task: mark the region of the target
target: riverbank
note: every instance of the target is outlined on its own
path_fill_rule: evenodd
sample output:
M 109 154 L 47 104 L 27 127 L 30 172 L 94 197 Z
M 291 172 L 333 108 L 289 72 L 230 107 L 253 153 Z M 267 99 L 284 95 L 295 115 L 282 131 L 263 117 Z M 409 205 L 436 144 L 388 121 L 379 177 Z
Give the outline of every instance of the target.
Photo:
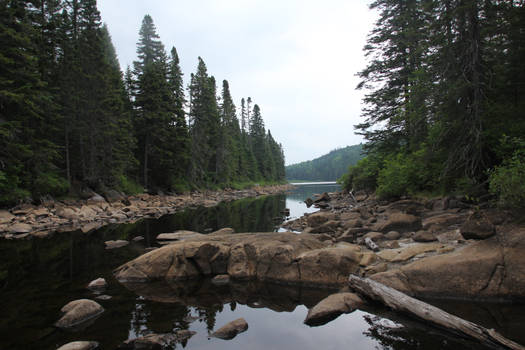
M 188 208 L 203 206 L 211 207 L 223 202 L 227 202 L 244 198 L 275 194 L 285 192 L 291 189 L 291 185 L 256 186 L 242 190 L 228 190 L 196 192 L 179 195 L 156 195 L 142 194 L 134 196 L 125 196 L 115 193 L 105 198 L 96 194 L 86 200 L 77 200 L 49 201 L 42 205 L 37 206 L 24 204 L 7 210 L 0 210 L 0 238 L 11 239 L 24 239 L 32 237 L 45 237 L 56 231 L 63 232 L 68 231 L 81 230 L 86 233 L 109 224 L 124 223 L 130 223 L 145 218 L 156 218 Z

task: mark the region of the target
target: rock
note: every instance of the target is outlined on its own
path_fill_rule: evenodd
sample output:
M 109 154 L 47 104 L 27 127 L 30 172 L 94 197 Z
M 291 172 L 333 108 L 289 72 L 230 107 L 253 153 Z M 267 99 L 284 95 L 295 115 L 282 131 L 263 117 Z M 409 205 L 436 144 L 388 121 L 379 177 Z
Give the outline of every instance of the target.
M 5 224 L 10 222 L 14 219 L 16 218 L 15 215 L 12 214 L 8 211 L 4 210 L 0 210 L 0 224 Z
M 97 317 L 104 312 L 104 308 L 99 304 L 94 301 L 87 299 L 80 299 L 71 302 L 65 305 L 61 310 L 64 314 L 55 324 L 56 327 L 63 328 L 73 328 L 81 325 Z
M 437 239 L 435 235 L 432 232 L 420 230 L 421 231 L 418 231 L 414 234 L 413 239 L 416 242 L 428 242 L 437 241 Z
M 495 228 L 493 224 L 484 216 L 478 213 L 474 213 L 461 225 L 460 232 L 462 236 L 466 239 L 485 239 L 494 235 L 495 233 Z
M 180 230 L 172 233 L 162 233 L 158 235 L 157 235 L 156 239 L 159 241 L 169 240 L 170 241 L 180 241 L 191 238 L 196 238 L 206 236 L 202 234 L 197 232 L 184 230 Z
M 451 253 L 424 258 L 394 270 L 374 275 L 373 279 L 378 281 L 405 293 L 422 297 L 427 296 L 465 298 L 503 298 L 508 299 L 525 297 L 525 228 L 509 226 L 499 232 L 497 236 L 473 243 L 462 249 L 458 249 Z
M 210 233 L 210 235 L 216 235 L 233 234 L 235 232 L 233 228 L 223 228 L 216 231 Z
M 99 343 L 94 341 L 74 341 L 61 346 L 56 350 L 91 350 L 96 349 L 99 347 Z
M 314 202 L 311 198 L 307 198 L 304 202 L 306 204 L 307 208 L 310 208 Z
M 67 207 L 60 207 L 56 209 L 55 214 L 64 218 L 71 220 L 77 219 L 78 217 L 78 213 L 77 215 L 76 211 L 71 208 Z
M 360 260 L 359 265 L 365 267 L 370 265 L 376 262 L 378 257 L 377 256 L 375 253 L 371 252 L 364 252 L 361 261 Z
M 417 243 L 398 249 L 394 249 L 384 250 L 378 253 L 378 256 L 382 259 L 389 262 L 404 262 L 420 254 L 428 252 L 435 251 L 443 246 L 438 243 Z
M 20 234 L 27 233 L 31 232 L 33 228 L 32 227 L 31 225 L 22 223 L 16 223 L 8 227 L 8 232 L 15 234 Z
M 379 222 L 374 226 L 374 231 L 387 232 L 393 230 L 400 232 L 415 231 L 421 228 L 421 219 L 413 215 L 397 212 L 393 212 L 395 213 L 391 213 L 385 221 Z
M 344 222 L 343 223 L 343 227 L 346 229 L 355 228 L 359 228 L 363 226 L 363 222 L 359 219 L 352 219 Z
M 317 326 L 325 324 L 333 320 L 343 313 L 350 313 L 362 306 L 364 302 L 359 296 L 353 293 L 336 293 L 338 294 L 333 294 L 322 300 L 312 308 L 309 310 L 304 323 L 310 326 Z
M 49 210 L 46 208 L 40 208 L 38 209 L 33 211 L 32 214 L 38 219 L 40 219 L 49 216 L 50 214 Z
M 371 238 L 367 237 L 364 240 L 365 245 L 371 250 L 375 252 L 376 252 L 380 250 L 379 247 Z
M 369 276 L 378 273 L 384 272 L 388 270 L 388 265 L 385 263 L 380 263 L 378 264 L 366 267 L 365 270 L 367 276 Z
M 232 339 L 240 333 L 244 332 L 248 329 L 248 325 L 244 318 L 239 318 L 227 324 L 220 328 L 211 335 L 213 337 L 228 340 Z
M 121 266 L 114 271 L 117 280 L 124 282 L 144 282 L 157 280 L 180 281 L 214 275 L 227 274 L 234 280 L 255 280 L 283 283 L 317 285 L 340 285 L 346 283 L 348 274 L 357 272 L 362 258 L 359 246 L 343 243 L 333 246 L 328 242 L 319 241 L 317 235 L 286 233 L 238 233 L 234 235 L 224 235 L 214 236 L 204 235 L 175 242 L 145 254 Z
M 96 193 L 88 199 L 87 202 L 88 205 L 92 204 L 96 204 L 105 203 L 106 201 L 103 197 Z
M 110 240 L 105 242 L 104 242 L 106 246 L 106 249 L 114 249 L 126 246 L 129 244 L 129 241 L 123 240 Z
M 383 233 L 379 232 L 371 231 L 373 232 L 369 232 L 366 234 L 364 236 L 365 239 L 368 238 L 376 242 L 383 240 L 385 238 Z
M 226 284 L 230 283 L 230 276 L 226 274 L 220 274 L 222 275 L 218 275 L 212 278 L 211 282 L 215 285 L 228 285 Z
M 432 216 L 425 218 L 422 222 L 422 228 L 425 230 L 437 231 L 448 230 L 450 226 L 457 225 L 461 223 L 465 220 L 465 216 L 461 214 L 451 213 L 443 213 L 441 214 Z
M 315 201 L 314 199 L 314 203 L 317 203 L 325 201 L 330 201 L 331 199 L 327 192 L 325 192 L 319 196 Z
M 133 238 L 132 241 L 137 242 L 144 240 L 144 237 L 142 236 L 137 236 Z
M 85 219 L 93 219 L 97 214 L 97 212 L 90 207 L 85 205 L 81 207 L 79 213 L 78 211 L 78 216 L 79 216 Z
M 25 204 L 23 204 L 16 207 L 12 210 L 12 214 L 17 215 L 27 215 L 33 212 L 33 211 L 35 207 L 31 205 Z
M 92 281 L 87 285 L 87 289 L 89 289 L 93 291 L 99 291 L 103 290 L 107 287 L 107 283 L 105 279 L 103 278 L 98 278 Z
M 145 336 L 130 340 L 126 341 L 117 348 L 122 349 L 137 349 L 145 350 L 147 349 L 158 350 L 170 348 L 175 348 L 175 344 L 185 341 L 193 336 L 196 332 L 191 331 L 187 330 L 180 330 L 174 333 L 162 334 L 150 334 Z
M 401 234 L 399 232 L 395 231 L 391 231 L 384 235 L 384 237 L 385 239 L 390 240 L 396 240 L 400 238 L 401 236 Z
M 317 227 L 326 222 L 330 220 L 335 220 L 335 214 L 328 212 L 317 212 L 307 216 L 307 222 L 308 226 L 313 227 Z
M 106 301 L 112 299 L 112 296 L 103 294 L 101 295 L 99 295 L 95 297 L 95 299 L 100 300 Z
M 107 201 L 107 202 L 112 203 L 120 201 L 124 199 L 126 197 L 117 191 L 112 189 L 107 191 L 103 194 Z
M 331 220 L 328 221 L 316 227 L 313 227 L 311 230 L 312 233 L 324 233 L 335 232 L 339 226 L 339 221 Z

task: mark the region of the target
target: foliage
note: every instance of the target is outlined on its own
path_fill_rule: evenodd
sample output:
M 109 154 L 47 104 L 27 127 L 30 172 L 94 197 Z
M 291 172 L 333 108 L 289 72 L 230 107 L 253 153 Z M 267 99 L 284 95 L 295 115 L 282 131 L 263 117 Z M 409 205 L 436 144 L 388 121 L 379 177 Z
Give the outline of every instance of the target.
M 372 191 L 376 189 L 379 172 L 383 161 L 372 155 L 370 155 L 358 161 L 356 165 L 350 166 L 348 172 L 337 181 L 342 184 L 343 188 L 349 191 L 351 190 L 360 191 L 358 190 Z
M 327 154 L 313 160 L 287 166 L 286 167 L 286 178 L 296 180 L 323 181 L 333 181 L 338 179 L 347 171 L 349 166 L 354 165 L 363 157 L 363 149 L 361 144 L 358 145 L 348 146 L 344 148 L 333 150 Z
M 489 184 L 490 192 L 498 196 L 500 203 L 504 206 L 514 208 L 525 208 L 525 141 L 516 138 L 502 143 L 506 144 L 512 143 L 517 147 L 512 154 L 499 165 L 489 172 Z

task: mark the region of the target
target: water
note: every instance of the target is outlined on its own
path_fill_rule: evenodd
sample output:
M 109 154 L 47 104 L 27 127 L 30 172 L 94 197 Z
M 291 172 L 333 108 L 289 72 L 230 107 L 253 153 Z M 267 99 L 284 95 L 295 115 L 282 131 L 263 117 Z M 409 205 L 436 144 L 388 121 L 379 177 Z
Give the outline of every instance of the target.
M 484 349 L 480 345 L 454 337 L 391 313 L 384 309 L 372 307 L 346 315 L 320 327 L 310 327 L 302 324 L 308 309 L 334 291 L 256 283 L 236 283 L 222 287 L 212 286 L 209 280 L 180 284 L 157 283 L 153 284 L 123 285 L 113 279 L 111 270 L 143 253 L 146 247 L 155 245 L 155 237 L 158 233 L 186 229 L 204 232 L 224 227 L 232 227 L 237 231 L 272 231 L 285 218 L 282 212 L 285 207 L 290 208 L 290 216 L 295 217 L 316 209 L 307 209 L 301 201 L 315 193 L 329 192 L 337 189 L 333 185 L 301 185 L 291 194 L 244 200 L 223 204 L 213 208 L 198 208 L 163 217 L 157 220 L 149 219 L 132 224 L 108 226 L 88 234 L 77 232 L 56 234 L 50 238 L 21 241 L 0 241 L 0 311 L 0 349 L 55 349 L 66 342 L 78 340 L 95 340 L 100 342 L 103 349 L 114 349 L 125 340 L 152 333 L 164 333 L 180 329 L 190 329 L 198 333 L 185 344 L 178 344 L 176 348 L 201 349 L 358 349 Z M 525 322 L 525 309 L 523 305 L 462 303 L 431 301 L 441 307 L 490 328 L 494 328 L 517 341 L 525 344 L 525 336 L 521 330 Z M 95 297 L 85 287 L 88 282 L 102 276 L 110 283 L 106 292 L 112 299 L 98 302 L 107 310 L 92 325 L 78 332 L 65 332 L 52 327 L 60 315 L 59 309 L 70 300 Z M 228 341 L 208 337 L 211 332 L 226 323 L 243 316 L 249 324 L 249 330 Z M 144 240 L 116 250 L 105 250 L 103 241 L 114 239 L 131 239 L 139 235 L 144 236 Z

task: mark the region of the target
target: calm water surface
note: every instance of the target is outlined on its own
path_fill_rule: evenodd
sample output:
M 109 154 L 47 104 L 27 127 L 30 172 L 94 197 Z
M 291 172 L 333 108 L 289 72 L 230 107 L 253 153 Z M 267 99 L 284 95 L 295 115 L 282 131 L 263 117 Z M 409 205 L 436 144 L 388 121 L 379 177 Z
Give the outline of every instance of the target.
M 377 307 L 342 316 L 324 326 L 310 327 L 302 324 L 308 309 L 334 291 L 256 283 L 235 283 L 223 287 L 212 286 L 209 280 L 180 284 L 158 283 L 154 284 L 122 285 L 113 279 L 112 270 L 121 264 L 143 253 L 145 248 L 156 245 L 155 238 L 157 234 L 182 229 L 206 232 L 224 227 L 232 227 L 238 232 L 273 231 L 285 218 L 282 210 L 289 207 L 292 218 L 317 209 L 306 207 L 302 201 L 313 194 L 337 190 L 337 184 L 307 184 L 298 186 L 292 193 L 255 199 L 245 199 L 211 208 L 197 208 L 156 219 L 147 219 L 133 224 L 113 225 L 85 234 L 80 232 L 58 233 L 47 239 L 36 239 L 25 241 L 0 241 L 0 349 L 54 349 L 67 342 L 77 340 L 95 340 L 100 342 L 103 349 L 114 349 L 125 340 L 152 333 L 164 333 L 181 329 L 190 329 L 198 333 L 186 343 L 175 345 L 180 349 L 325 349 L 484 349 L 479 345 L 441 332 Z M 524 344 L 525 306 L 519 305 L 432 301 L 449 311 L 499 331 Z M 98 302 L 107 310 L 91 326 L 76 332 L 65 332 L 52 327 L 60 315 L 59 309 L 71 300 L 95 297 L 85 287 L 88 282 L 102 276 L 110 283 L 106 292 L 112 299 Z M 228 341 L 210 338 L 209 334 L 226 323 L 243 316 L 249 324 L 249 330 Z M 112 239 L 131 239 L 139 235 L 146 238 L 121 249 L 105 250 L 104 241 Z

